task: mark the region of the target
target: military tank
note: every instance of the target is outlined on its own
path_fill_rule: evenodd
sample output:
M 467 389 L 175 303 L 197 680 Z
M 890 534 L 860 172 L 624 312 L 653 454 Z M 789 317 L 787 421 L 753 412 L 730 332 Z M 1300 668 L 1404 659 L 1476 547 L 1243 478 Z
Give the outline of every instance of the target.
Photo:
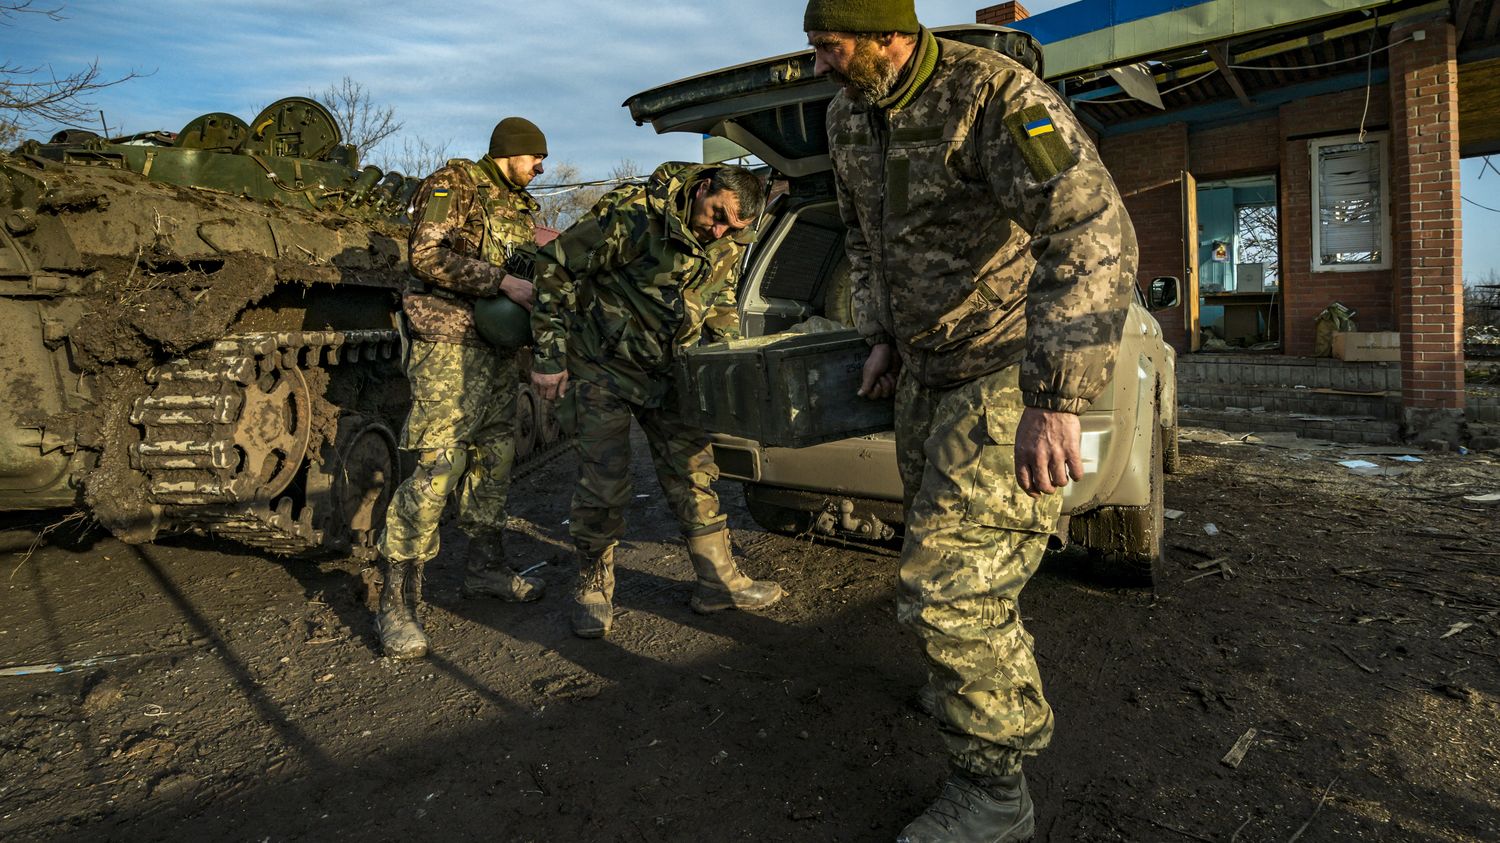
M 408 282 L 406 210 L 419 180 L 359 163 L 328 111 L 314 100 L 294 96 L 271 104 L 249 123 L 225 112 L 200 116 L 174 135 L 160 132 L 110 139 L 72 130 L 0 155 L 0 433 L 0 511 L 80 506 L 120 539 L 139 544 L 164 534 L 190 532 L 222 537 L 278 555 L 369 555 L 388 499 L 402 473 L 395 438 L 410 398 L 401 367 L 399 297 Z M 522 396 L 524 450 L 557 436 L 543 408 Z

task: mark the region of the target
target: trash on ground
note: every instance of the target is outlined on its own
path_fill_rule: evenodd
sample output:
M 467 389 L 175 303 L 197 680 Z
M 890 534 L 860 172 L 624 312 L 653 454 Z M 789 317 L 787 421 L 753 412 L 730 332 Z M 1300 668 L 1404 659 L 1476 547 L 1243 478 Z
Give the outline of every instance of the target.
M 1222 758 L 1220 762 L 1233 769 L 1237 769 L 1252 746 L 1257 735 L 1257 729 L 1250 728 L 1236 740 L 1231 748 Z
M 1408 473 L 1411 469 L 1401 466 L 1389 466 L 1387 467 L 1375 466 L 1366 468 L 1364 467 L 1351 469 L 1351 473 L 1362 476 L 1397 476 Z
M 1166 509 L 1163 513 L 1164 518 L 1171 520 L 1177 520 L 1185 514 L 1183 511 L 1172 509 Z
M 0 677 L 22 676 L 44 674 L 57 674 L 99 665 L 112 663 L 131 658 L 138 658 L 141 654 L 132 653 L 117 656 L 93 658 L 69 662 L 59 662 L 16 666 L 0 668 Z
M 1339 461 L 1338 465 L 1352 470 L 1359 469 L 1364 469 L 1379 468 L 1377 464 L 1366 460 L 1356 459 Z
M 1489 493 L 1478 495 L 1467 495 L 1463 497 L 1463 500 L 1474 503 L 1491 503 L 1500 502 L 1500 493 Z
M 1453 636 L 1475 625 L 1473 622 L 1461 621 L 1453 624 L 1447 632 L 1439 637 L 1445 639 Z
M 1214 523 L 1210 522 L 1203 525 L 1203 530 L 1206 535 L 1213 536 L 1217 536 L 1220 531 Z
M 1400 455 L 1392 457 L 1392 459 L 1399 462 L 1414 463 L 1419 463 L 1423 462 L 1422 458 L 1411 455 Z

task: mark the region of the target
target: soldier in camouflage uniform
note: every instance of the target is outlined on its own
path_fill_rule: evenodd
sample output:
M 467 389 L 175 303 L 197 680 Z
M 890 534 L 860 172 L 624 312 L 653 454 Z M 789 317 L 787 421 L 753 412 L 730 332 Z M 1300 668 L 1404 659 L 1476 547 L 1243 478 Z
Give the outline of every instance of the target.
M 402 302 L 410 341 L 405 362 L 414 401 L 402 433 L 401 448 L 415 452 L 417 468 L 393 494 L 378 545 L 387 567 L 377 622 L 384 653 L 395 658 L 419 658 L 427 653 L 427 640 L 418 617 L 423 565 L 439 553 L 439 522 L 449 495 L 457 492 L 459 528 L 469 537 L 463 593 L 467 597 L 489 596 L 509 601 L 531 601 L 542 596 L 542 580 L 518 576 L 505 562 L 502 539 L 506 500 L 514 454 L 514 430 L 519 373 L 514 352 L 489 345 L 474 327 L 474 304 L 478 299 L 502 295 L 529 309 L 534 294 L 531 282 L 506 273 L 505 262 L 517 250 L 534 251 L 536 201 L 524 189 L 543 169 L 546 139 L 531 122 L 512 116 L 496 125 L 487 155 L 478 162 L 455 158 L 424 181 L 416 197 L 408 249 L 415 281 Z
M 1053 90 L 1017 62 L 991 51 L 937 38 L 918 24 L 912 0 L 810 0 L 803 21 L 819 72 L 842 86 L 828 109 L 827 128 L 853 279 L 856 324 L 871 345 L 861 395 L 895 398 L 897 450 L 905 497 L 906 531 L 898 584 L 898 617 L 917 632 L 930 666 L 928 694 L 950 751 L 952 771 L 937 801 L 902 832 L 900 841 L 1018 841 L 1032 839 L 1035 813 L 1021 771 L 1022 758 L 1046 747 L 1054 724 L 1017 602 L 1058 523 L 1062 487 L 1082 474 L 1079 415 L 1102 391 L 1112 370 L 1136 269 L 1136 238 L 1115 186 L 1088 137 Z
M 634 416 L 646 434 L 660 483 L 682 530 L 698 580 L 690 605 L 699 612 L 767 607 L 783 595 L 777 583 L 753 581 L 739 571 L 730 551 L 728 528 L 711 485 L 718 475 L 705 433 L 682 422 L 677 412 L 671 372 L 676 349 L 707 339 L 722 340 L 740 336 L 735 298 L 739 264 L 765 199 L 759 179 L 740 167 L 667 163 L 658 168 L 644 185 L 627 185 L 605 195 L 590 212 L 539 253 L 532 326 L 535 337 L 532 382 L 543 399 L 567 397 L 575 405 L 568 426 L 579 455 L 580 475 L 573 501 L 570 530 L 580 562 L 570 621 L 579 637 L 600 637 L 608 633 L 613 618 L 613 553 L 624 528 L 623 509 L 629 501 L 630 421 Z

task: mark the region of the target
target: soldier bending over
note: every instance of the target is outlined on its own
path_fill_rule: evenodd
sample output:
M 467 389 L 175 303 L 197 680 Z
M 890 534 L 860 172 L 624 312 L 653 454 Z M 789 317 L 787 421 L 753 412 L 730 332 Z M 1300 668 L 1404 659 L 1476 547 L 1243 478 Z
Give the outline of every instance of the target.
M 759 609 L 775 603 L 784 593 L 776 583 L 753 581 L 740 572 L 731 554 L 728 528 L 711 484 L 718 476 L 706 434 L 683 423 L 676 410 L 671 370 L 676 350 L 708 338 L 731 339 L 740 336 L 735 294 L 739 263 L 765 199 L 760 179 L 740 167 L 667 163 L 655 170 L 647 184 L 621 187 L 602 198 L 591 212 L 538 253 L 537 297 L 531 320 L 536 341 L 532 381 L 542 399 L 569 396 L 576 409 L 570 431 L 579 456 L 580 474 L 572 505 L 571 531 L 580 564 L 571 617 L 574 633 L 585 638 L 601 637 L 611 629 L 614 550 L 624 529 L 623 510 L 629 501 L 630 423 L 634 416 L 646 434 L 659 480 L 682 530 L 698 581 L 690 605 L 701 614 L 732 608 Z

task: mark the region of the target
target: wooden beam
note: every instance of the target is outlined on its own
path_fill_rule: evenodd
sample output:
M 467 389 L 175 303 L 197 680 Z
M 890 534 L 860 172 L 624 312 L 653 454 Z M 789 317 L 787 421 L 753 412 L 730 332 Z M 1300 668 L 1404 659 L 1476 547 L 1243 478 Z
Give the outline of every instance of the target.
M 1454 0 L 1453 15 L 1457 32 L 1459 43 L 1463 41 L 1470 21 L 1477 4 L 1478 0 Z
M 1241 103 L 1247 107 L 1253 107 L 1254 103 L 1248 95 L 1241 81 L 1230 64 L 1228 45 L 1221 42 L 1209 46 L 1207 51 Z

